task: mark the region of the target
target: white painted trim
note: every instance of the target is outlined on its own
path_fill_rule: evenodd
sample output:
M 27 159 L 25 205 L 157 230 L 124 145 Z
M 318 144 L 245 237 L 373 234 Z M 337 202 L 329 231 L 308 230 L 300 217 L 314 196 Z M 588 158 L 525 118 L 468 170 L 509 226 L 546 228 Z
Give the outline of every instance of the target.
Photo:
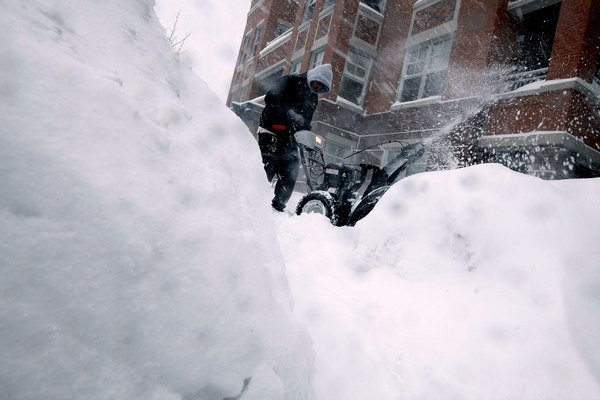
M 282 70 L 284 65 L 286 61 L 285 59 L 280 61 L 257 73 L 255 73 L 254 78 L 255 81 L 259 79 L 261 79 L 269 75 L 275 71 L 281 68 L 282 68 Z
M 348 100 L 343 98 L 338 95 L 336 99 L 335 104 L 344 108 L 357 112 L 364 113 L 364 109 L 360 106 Z
M 553 5 L 562 1 L 563 0 L 514 0 L 510 1 L 507 8 L 509 12 L 515 11 L 517 9 L 521 8 L 524 14 L 533 11 L 535 11 L 542 8 Z
M 405 48 L 407 49 L 438 37 L 450 34 L 454 34 L 457 29 L 457 21 L 453 20 L 437 26 L 415 35 L 408 38 L 405 43 Z
M 585 144 L 582 139 L 576 137 L 564 131 L 536 131 L 532 132 L 497 135 L 486 135 L 481 137 L 478 142 L 480 147 L 496 148 L 501 147 L 507 148 L 525 146 L 560 146 L 570 151 L 578 153 L 577 160 L 583 160 L 589 163 L 600 163 L 600 152 Z
M 257 9 L 261 7 L 265 1 L 266 0 L 259 0 L 254 6 L 250 8 L 247 15 L 249 16 L 251 14 Z
M 259 57 L 264 57 L 283 45 L 287 43 L 291 40 L 292 32 L 292 28 L 285 33 L 276 38 L 272 41 L 267 44 L 259 53 Z
M 549 92 L 564 90 L 578 90 L 596 104 L 600 104 L 600 94 L 596 89 L 595 85 L 589 83 L 580 78 L 567 78 L 569 79 L 564 79 L 534 82 L 510 92 L 502 93 L 495 96 L 496 99 L 508 99 L 536 95 Z
M 442 102 L 441 101 L 441 97 L 442 96 L 438 95 L 411 101 L 403 102 L 396 101 L 391 107 L 391 111 L 394 111 L 408 108 L 424 106 Z

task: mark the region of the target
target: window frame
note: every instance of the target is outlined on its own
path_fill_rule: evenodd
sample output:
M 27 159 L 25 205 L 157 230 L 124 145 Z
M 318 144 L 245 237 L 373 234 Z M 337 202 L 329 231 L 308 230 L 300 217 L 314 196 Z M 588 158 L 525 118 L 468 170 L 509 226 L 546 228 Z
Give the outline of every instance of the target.
M 362 106 L 364 99 L 369 77 L 373 62 L 373 57 L 360 52 L 356 49 L 350 48 L 347 54 L 339 90 L 338 92 L 338 96 L 347 101 L 358 106 Z M 353 101 L 353 100 L 343 96 L 344 84 L 348 80 L 349 80 L 355 83 L 362 84 L 361 92 L 358 98 L 358 102 Z M 356 72 L 361 69 L 364 70 L 364 76 L 357 75 Z M 365 60 L 368 66 L 365 66 L 360 64 L 361 60 Z M 353 58 L 357 58 L 354 61 Z
M 336 0 L 324 0 L 321 10 L 321 12 L 322 12 L 327 9 L 335 5 Z
M 417 44 L 407 49 L 404 61 L 402 79 L 397 93 L 396 100 L 401 103 L 412 101 L 420 100 L 440 95 L 451 55 L 454 35 L 443 35 Z M 441 79 L 440 88 L 436 94 L 427 94 L 429 78 L 436 74 L 441 74 Z M 404 99 L 408 82 L 420 78 L 416 98 Z M 445 44 L 441 52 L 435 53 L 436 46 L 444 42 Z M 442 57 L 443 62 L 434 64 L 435 59 Z
M 303 24 L 308 21 L 312 20 L 316 6 L 317 0 L 306 0 L 306 2 L 304 12 L 302 17 L 301 24 Z
M 385 10 L 385 8 L 387 4 L 386 0 L 377 0 L 379 1 L 379 5 L 378 6 L 379 10 L 366 2 L 372 2 L 375 0 L 359 0 L 359 3 L 364 5 L 365 6 L 378 13 L 383 14 Z
M 322 65 L 323 63 L 325 52 L 325 48 L 319 48 L 321 49 L 314 50 L 311 55 L 310 61 L 309 68 L 310 69 L 314 68 L 319 65 Z
M 244 38 L 242 44 L 242 50 L 240 54 L 240 59 L 238 65 L 243 65 L 248 58 L 250 47 L 250 42 L 252 35 L 252 31 L 248 31 L 244 36 Z
M 263 25 L 262 23 L 258 25 L 257 25 L 255 29 L 253 42 L 251 51 L 250 52 L 250 58 L 254 57 L 256 54 L 257 49 L 260 42 L 260 39 L 262 35 L 262 31 Z
M 302 64 L 302 59 L 294 61 L 293 61 L 290 67 L 290 74 L 299 74 L 301 70 Z

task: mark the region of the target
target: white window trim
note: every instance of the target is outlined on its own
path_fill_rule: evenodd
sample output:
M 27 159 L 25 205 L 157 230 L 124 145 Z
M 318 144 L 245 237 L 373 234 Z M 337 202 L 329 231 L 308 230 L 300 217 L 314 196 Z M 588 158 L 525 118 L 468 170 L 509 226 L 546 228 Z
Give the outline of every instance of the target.
M 250 50 L 251 56 L 252 58 L 256 56 L 258 52 L 258 45 L 260 42 L 261 38 L 264 34 L 263 29 L 264 25 L 262 20 L 256 26 L 254 30 L 253 36 L 253 40 L 252 45 Z
M 534 11 L 553 5 L 562 1 L 563 0 L 513 0 L 508 2 L 509 3 L 507 8 L 509 12 L 525 14 Z
M 369 82 L 370 75 L 374 60 L 372 56 L 364 54 L 357 50 L 349 49 L 346 58 L 346 62 L 344 65 L 344 69 L 342 73 L 342 79 L 340 82 L 340 87 L 338 90 L 338 99 L 342 99 L 347 102 L 362 109 L 365 94 L 367 89 L 366 89 Z M 349 100 L 342 97 L 339 93 L 343 80 L 346 75 L 348 75 L 349 79 L 356 81 L 361 81 L 362 79 L 363 85 L 361 93 L 362 94 L 358 97 L 362 98 L 360 104 L 356 104 Z M 350 52 L 352 52 L 360 56 L 370 59 L 368 67 L 366 68 L 365 77 L 361 78 L 346 71 L 347 63 L 349 60 L 348 56 Z
M 386 9 L 386 8 L 388 1 L 386 0 L 382 0 L 382 4 L 380 8 L 381 8 L 382 11 L 378 11 L 372 8 L 365 3 L 364 4 L 362 0 L 359 0 L 359 7 L 377 15 L 383 18 L 383 15 Z
M 333 21 L 333 15 L 328 26 L 327 34 L 320 38 L 314 41 L 312 48 L 313 52 L 316 49 L 325 45 L 328 43 L 329 35 Z M 317 29 L 315 32 L 315 37 L 317 34 L 319 25 L 322 19 L 329 16 L 333 14 L 334 7 L 329 7 L 320 13 L 317 24 Z M 334 5 L 335 7 L 335 2 Z
M 256 81 L 264 78 L 270 75 L 276 71 L 283 68 L 286 60 L 282 60 L 277 63 L 259 72 L 254 74 L 254 80 Z
M 438 95 L 411 101 L 401 102 L 398 99 L 391 107 L 391 111 L 393 111 L 410 108 L 415 107 L 424 106 L 439 103 L 441 102 L 441 95 Z
M 315 14 L 317 0 L 307 0 L 304 8 L 301 21 L 303 21 L 302 24 L 309 22 L 312 20 Z M 308 9 L 311 5 L 314 7 L 309 18 L 305 21 L 304 20 L 305 16 Z
M 301 58 L 296 60 L 292 60 L 290 67 L 290 73 L 292 74 L 296 74 L 301 72 L 302 62 Z M 294 71 L 294 67 L 297 65 L 298 66 L 298 70 L 296 71 Z
M 381 34 L 383 27 L 384 16 L 371 9 L 369 6 L 363 5 L 362 9 L 360 9 L 356 16 L 352 33 L 351 40 L 352 45 L 356 46 L 362 49 L 368 49 L 376 57 L 376 50 L 379 45 Z M 356 36 L 356 29 L 358 20 L 361 15 L 368 19 L 375 20 L 379 25 L 376 41 L 374 45 L 363 40 Z
M 426 80 L 423 78 L 432 73 L 448 70 L 449 60 L 444 69 L 434 69 L 428 70 L 426 69 L 432 57 L 432 46 L 435 40 L 439 39 L 440 41 L 451 40 L 449 57 L 451 56 L 452 46 L 455 37 L 451 35 L 449 36 L 443 35 L 429 41 L 420 43 L 414 46 L 407 48 L 405 54 L 403 65 L 402 76 L 396 95 L 396 103 L 409 103 L 433 97 L 441 97 L 438 95 L 423 97 L 419 97 L 416 99 L 403 102 L 401 101 L 402 93 L 404 89 L 404 85 L 407 78 L 409 79 L 420 75 L 422 78 L 419 89 L 419 96 L 421 96 L 424 89 Z M 428 47 L 426 57 L 424 60 L 424 70 L 419 74 L 414 74 L 409 77 L 407 77 L 407 70 L 409 65 L 408 58 L 411 51 L 415 49 L 415 47 L 426 46 Z
M 356 104 L 338 95 L 336 99 L 336 100 L 335 104 L 352 111 L 363 113 L 364 110 L 362 106 Z
M 319 65 L 322 65 L 323 63 L 325 52 L 325 48 L 321 48 L 312 52 L 309 67 L 307 68 L 311 69 Z M 315 59 L 317 55 L 322 55 L 320 60 L 318 64 L 315 64 Z

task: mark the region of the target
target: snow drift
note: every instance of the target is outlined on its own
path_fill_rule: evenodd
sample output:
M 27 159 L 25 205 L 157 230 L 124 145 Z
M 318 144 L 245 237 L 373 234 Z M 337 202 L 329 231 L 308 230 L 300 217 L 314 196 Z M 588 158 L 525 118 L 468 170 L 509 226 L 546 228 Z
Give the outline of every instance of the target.
M 195 76 L 178 64 L 154 15 L 152 0 L 90 2 L 47 0 L 0 0 L 0 306 L 0 399 L 311 399 L 529 399 L 566 399 L 591 400 L 600 398 L 600 252 L 598 248 L 600 179 L 549 183 L 493 165 L 411 176 L 390 189 L 372 213 L 353 228 L 336 228 L 319 215 L 273 214 L 269 206 L 272 190 L 265 181 L 257 146 L 243 124 Z
M 154 14 L 152 0 L 94 2 L 9 0 L 0 3 L 1 48 L 0 223 L 0 394 L 3 399 L 189 398 L 218 399 L 239 395 L 246 380 L 246 398 L 302 398 L 308 396 L 311 359 L 305 332 L 291 321 L 290 297 L 276 240 L 269 203 L 269 186 L 265 181 L 259 155 L 246 127 L 194 76 L 178 65 Z
M 597 241 L 600 222 L 596 199 L 600 193 L 600 180 L 550 182 L 515 173 L 499 165 L 485 165 L 455 171 L 428 173 L 407 178 L 388 190 L 372 213 L 353 227 L 334 231 L 324 229 L 322 218 L 302 217 L 305 227 L 293 220 L 283 220 L 280 231 L 298 316 L 314 338 L 317 357 L 315 383 L 318 398 L 377 399 L 596 399 L 600 394 L 600 320 L 600 274 Z M 305 231 L 324 233 L 302 237 Z

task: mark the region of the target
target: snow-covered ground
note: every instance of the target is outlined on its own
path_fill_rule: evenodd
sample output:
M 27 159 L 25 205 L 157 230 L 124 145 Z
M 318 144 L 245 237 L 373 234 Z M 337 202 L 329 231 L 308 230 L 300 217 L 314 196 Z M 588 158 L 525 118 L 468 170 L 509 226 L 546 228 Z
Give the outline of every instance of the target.
M 272 189 L 265 179 L 256 145 L 246 128 L 196 76 L 173 57 L 150 0 L 83 2 L 75 0 L 0 0 L 0 360 L 0 399 L 294 399 L 526 399 L 600 399 L 600 316 L 599 179 L 546 182 L 493 165 L 411 176 L 389 190 L 373 212 L 353 228 L 335 228 L 319 215 L 293 216 L 271 212 Z

